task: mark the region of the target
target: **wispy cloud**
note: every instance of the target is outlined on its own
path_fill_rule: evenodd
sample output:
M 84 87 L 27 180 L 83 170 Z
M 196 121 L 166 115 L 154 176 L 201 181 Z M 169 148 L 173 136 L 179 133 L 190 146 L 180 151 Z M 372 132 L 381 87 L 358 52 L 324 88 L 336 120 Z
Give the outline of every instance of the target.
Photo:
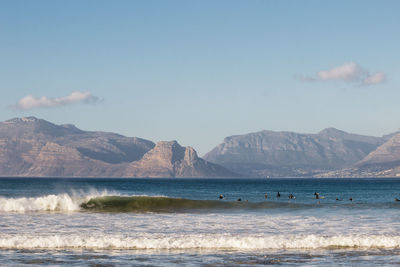
M 321 80 L 336 80 L 353 81 L 357 80 L 362 76 L 364 71 L 363 70 L 360 66 L 353 62 L 349 62 L 337 67 L 335 67 L 329 70 L 317 72 L 317 78 Z
M 377 84 L 384 82 L 386 79 L 386 77 L 384 73 L 382 72 L 378 72 L 374 74 L 369 76 L 365 79 L 364 79 L 363 83 L 366 85 L 370 85 Z
M 93 95 L 89 92 L 85 92 L 75 91 L 70 94 L 70 95 L 62 97 L 56 98 L 51 98 L 44 96 L 39 97 L 35 97 L 31 95 L 28 95 L 19 100 L 13 107 L 20 110 L 28 110 L 38 108 L 43 108 L 58 107 L 78 103 L 95 103 L 100 100 L 98 97 Z
M 379 72 L 371 74 L 369 71 L 354 62 L 347 62 L 340 66 L 334 67 L 328 70 L 322 70 L 317 72 L 315 76 L 307 76 L 301 77 L 301 80 L 306 81 L 332 81 L 332 80 L 348 82 L 355 83 L 362 85 L 373 85 L 381 83 L 386 80 L 386 76 L 383 72 Z

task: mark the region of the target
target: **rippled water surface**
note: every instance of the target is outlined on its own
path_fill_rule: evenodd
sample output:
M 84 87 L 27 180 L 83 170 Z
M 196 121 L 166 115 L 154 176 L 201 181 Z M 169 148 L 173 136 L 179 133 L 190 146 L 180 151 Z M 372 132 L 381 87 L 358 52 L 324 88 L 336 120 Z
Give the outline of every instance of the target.
M 168 266 L 240 265 L 244 266 L 281 265 L 333 266 L 342 265 L 400 265 L 400 203 L 394 200 L 400 197 L 400 180 L 390 179 L 71 179 L 0 178 L 0 261 L 3 266 L 39 265 L 56 266 L 129 266 L 133 265 Z M 314 192 L 319 192 L 320 199 L 315 199 Z M 289 194 L 293 194 L 296 199 L 288 199 Z M 281 197 L 275 197 L 279 190 Z M 225 199 L 219 200 L 221 193 Z

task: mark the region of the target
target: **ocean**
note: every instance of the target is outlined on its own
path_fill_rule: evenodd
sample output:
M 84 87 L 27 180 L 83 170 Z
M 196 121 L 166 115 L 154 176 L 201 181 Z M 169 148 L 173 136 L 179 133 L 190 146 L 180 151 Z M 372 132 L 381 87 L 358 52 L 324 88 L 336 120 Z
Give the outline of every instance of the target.
M 293 266 L 351 266 L 400 265 L 400 202 L 394 200 L 400 197 L 400 179 L 157 179 L 15 178 L 0 178 L 0 266 L 261 266 L 270 265 Z M 291 193 L 295 198 L 289 199 Z M 319 198 L 314 197 L 317 191 Z

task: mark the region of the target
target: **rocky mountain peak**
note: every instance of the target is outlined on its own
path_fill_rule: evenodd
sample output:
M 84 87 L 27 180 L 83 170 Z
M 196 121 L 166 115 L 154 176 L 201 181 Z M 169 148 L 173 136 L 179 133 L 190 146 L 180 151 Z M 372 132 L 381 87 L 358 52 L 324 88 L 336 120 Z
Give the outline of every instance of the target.
M 183 147 L 176 141 L 175 140 L 171 141 L 159 141 L 151 152 L 153 154 L 161 155 L 164 159 L 172 163 L 173 164 L 176 162 L 184 160 L 185 161 L 190 164 L 199 158 L 198 157 L 197 153 L 191 146 Z
M 33 123 L 41 121 L 45 121 L 32 116 L 30 116 L 28 117 L 15 118 L 5 121 L 4 123 L 8 124 L 15 123 Z
M 154 148 L 144 155 L 142 159 L 136 162 L 132 162 L 127 170 L 128 175 L 142 177 L 235 177 L 238 175 L 221 167 L 221 166 L 210 163 L 198 157 L 196 151 L 191 147 L 183 147 L 175 141 L 161 141 L 163 142 L 158 142 Z
M 185 148 L 179 145 L 177 141 L 173 140 L 174 141 L 162 141 L 158 142 L 154 148 L 144 156 L 148 158 L 152 158 L 156 157 L 160 160 L 168 162 L 172 164 L 173 164 L 178 161 L 183 159 L 185 154 Z
M 163 141 L 156 144 L 148 140 L 134 137 L 126 137 L 118 134 L 106 132 L 83 131 L 71 124 L 57 125 L 42 119 L 31 117 L 16 118 L 0 123 L 0 176 L 32 176 L 39 177 L 43 176 L 60 177 L 235 177 L 235 174 L 217 165 L 205 161 L 197 156 L 196 151 L 190 147 L 183 147 L 176 141 Z

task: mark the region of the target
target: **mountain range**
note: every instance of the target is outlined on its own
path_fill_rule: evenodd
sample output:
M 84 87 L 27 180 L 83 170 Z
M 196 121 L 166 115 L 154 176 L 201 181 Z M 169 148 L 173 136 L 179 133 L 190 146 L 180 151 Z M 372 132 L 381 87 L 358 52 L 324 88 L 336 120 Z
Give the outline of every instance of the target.
M 42 119 L 31 117 L 23 117 L 0 122 L 0 176 L 59 177 L 214 177 L 394 177 L 400 176 L 400 132 L 394 133 L 379 137 L 352 134 L 333 128 L 327 128 L 315 134 L 288 132 L 263 131 L 227 137 L 201 159 L 192 147 L 183 147 L 176 141 L 162 141 L 157 143 L 137 137 L 127 137 L 114 133 L 94 131 L 83 131 L 71 124 L 57 125 Z
M 193 148 L 180 146 L 176 141 L 155 143 L 151 141 L 135 137 L 127 137 L 114 133 L 83 131 L 70 124 L 64 125 L 56 125 L 47 121 L 33 117 L 13 119 L 0 123 L 0 176 L 58 177 L 236 177 L 236 174 L 220 166 L 201 159 Z
M 206 160 L 223 166 L 235 172 L 241 173 L 251 177 L 369 177 L 396 176 L 400 166 L 400 133 L 395 133 L 379 137 L 366 136 L 348 133 L 334 128 L 327 128 L 316 134 L 305 134 L 290 132 L 263 131 L 241 135 L 226 137 L 223 142 L 204 156 Z

